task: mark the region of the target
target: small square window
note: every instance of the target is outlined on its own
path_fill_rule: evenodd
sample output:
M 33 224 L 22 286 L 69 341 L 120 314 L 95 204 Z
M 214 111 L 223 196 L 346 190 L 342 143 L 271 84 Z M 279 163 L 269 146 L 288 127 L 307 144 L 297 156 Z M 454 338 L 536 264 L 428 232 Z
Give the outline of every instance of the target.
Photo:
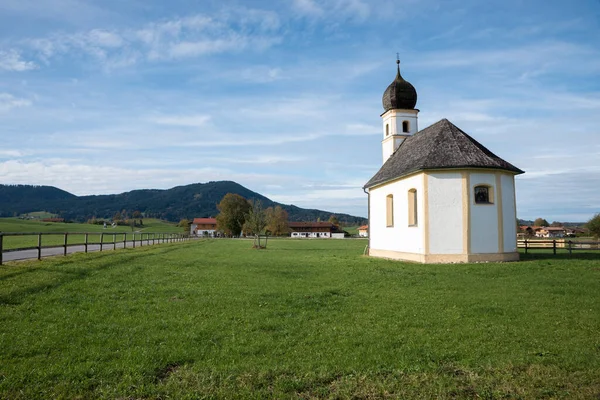
M 479 185 L 481 186 L 475 186 L 474 189 L 474 193 L 475 203 L 478 204 L 489 204 L 493 203 L 492 193 L 491 192 L 491 188 L 488 186 Z

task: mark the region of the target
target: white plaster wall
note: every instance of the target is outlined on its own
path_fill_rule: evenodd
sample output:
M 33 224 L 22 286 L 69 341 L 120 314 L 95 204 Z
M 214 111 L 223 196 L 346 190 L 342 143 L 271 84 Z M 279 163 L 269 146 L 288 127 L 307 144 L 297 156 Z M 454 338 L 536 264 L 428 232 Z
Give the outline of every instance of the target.
M 503 232 L 504 252 L 513 252 L 517 251 L 516 230 L 516 215 L 515 202 L 514 179 L 513 175 L 502 174 L 501 178 L 502 194 L 503 226 Z
M 369 222 L 370 234 L 370 248 L 375 249 L 424 254 L 423 227 L 424 206 L 423 201 L 423 174 L 418 174 L 407 178 L 370 190 L 370 218 Z M 408 189 L 417 189 L 418 213 L 418 227 L 408 227 Z M 386 197 L 391 193 L 394 197 L 394 227 L 386 227 Z
M 460 173 L 430 173 L 428 177 L 429 226 L 429 254 L 463 254 L 463 226 L 462 177 Z
M 393 153 L 395 149 L 394 146 L 394 141 L 392 137 L 390 136 L 388 140 L 386 140 L 382 141 L 382 161 L 384 164 L 387 160 Z
M 497 196 L 497 191 L 494 173 L 470 173 L 469 201 L 470 203 L 470 227 L 471 249 L 471 254 L 484 253 L 498 253 L 498 231 Z M 494 193 L 494 204 L 475 204 L 474 199 L 474 192 L 473 188 L 480 184 L 485 184 L 493 187 Z

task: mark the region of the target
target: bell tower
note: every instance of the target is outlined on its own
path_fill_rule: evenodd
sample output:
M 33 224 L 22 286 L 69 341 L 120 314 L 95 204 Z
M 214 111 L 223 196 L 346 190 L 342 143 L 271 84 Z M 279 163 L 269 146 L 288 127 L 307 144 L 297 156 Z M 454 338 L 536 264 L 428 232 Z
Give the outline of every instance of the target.
M 383 124 L 383 133 L 382 148 L 383 164 L 388 159 L 407 137 L 412 135 L 418 131 L 418 114 L 419 110 L 415 108 L 417 100 L 417 93 L 415 89 L 408 81 L 404 80 L 400 73 L 400 60 L 397 60 L 397 74 L 394 80 L 388 87 L 383 95 L 382 101 L 384 112 L 381 116 Z

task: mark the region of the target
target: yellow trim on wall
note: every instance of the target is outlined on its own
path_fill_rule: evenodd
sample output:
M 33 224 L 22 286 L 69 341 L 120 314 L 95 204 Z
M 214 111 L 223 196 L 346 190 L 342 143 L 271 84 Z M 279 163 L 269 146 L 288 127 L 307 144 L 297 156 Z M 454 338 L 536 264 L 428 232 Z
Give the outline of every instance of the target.
M 428 177 L 427 173 L 423 173 L 423 193 L 422 208 L 423 210 L 422 215 L 423 225 L 422 227 L 423 231 L 423 235 L 424 253 L 428 255 L 430 250 L 429 241 L 430 236 L 429 233 L 429 211 L 428 188 Z
M 497 214 L 498 242 L 498 252 L 503 254 L 504 250 L 504 242 L 503 229 L 504 231 L 503 222 L 503 210 L 502 195 L 501 180 L 501 176 L 500 172 L 496 172 L 495 176 L 496 186 L 496 198 Z
M 462 199 L 463 221 L 463 228 L 462 232 L 463 236 L 463 254 L 469 254 L 471 248 L 470 227 L 471 220 L 470 205 L 470 181 L 468 172 L 465 171 L 461 173 L 462 177 Z
M 409 253 L 390 250 L 370 249 L 369 255 L 375 257 L 397 260 L 410 261 L 422 263 L 466 263 L 489 262 L 500 262 L 519 261 L 519 252 L 499 253 L 465 254 L 437 254 L 431 255 L 425 254 Z
M 499 172 L 515 176 L 519 174 L 513 173 L 508 171 L 489 168 L 455 168 L 457 169 L 448 168 L 446 169 L 422 169 L 409 173 L 405 175 L 385 181 L 369 187 L 371 189 L 375 189 L 388 184 L 396 182 L 421 173 L 460 173 L 464 172 L 477 173 L 490 173 Z M 386 140 L 385 138 L 382 142 Z

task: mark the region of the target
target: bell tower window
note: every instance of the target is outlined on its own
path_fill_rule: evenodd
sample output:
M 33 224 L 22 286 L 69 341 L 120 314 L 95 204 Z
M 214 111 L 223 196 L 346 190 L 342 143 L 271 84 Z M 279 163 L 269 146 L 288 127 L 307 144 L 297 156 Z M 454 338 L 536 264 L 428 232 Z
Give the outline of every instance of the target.
M 386 131 L 385 133 L 387 137 L 389 134 L 389 124 L 386 124 L 385 131 Z
M 402 130 L 404 133 L 408 133 L 409 131 L 409 121 L 403 121 L 402 124 Z

